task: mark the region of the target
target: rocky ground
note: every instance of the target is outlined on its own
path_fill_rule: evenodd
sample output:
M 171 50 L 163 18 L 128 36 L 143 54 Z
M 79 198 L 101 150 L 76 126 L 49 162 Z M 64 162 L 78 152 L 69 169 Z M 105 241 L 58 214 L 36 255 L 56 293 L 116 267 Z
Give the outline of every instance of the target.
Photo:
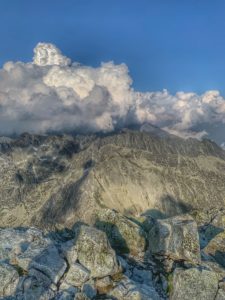
M 188 214 L 184 214 L 165 219 L 155 219 L 147 215 L 136 218 L 127 217 L 113 210 L 103 208 L 96 216 L 94 227 L 77 222 L 71 230 L 66 229 L 52 232 L 44 232 L 36 228 L 1 228 L 0 233 L 0 299 L 23 299 L 86 300 L 90 299 L 133 300 L 156 300 L 160 299 L 183 300 L 220 300 L 225 299 L 225 210 L 212 210 L 204 213 L 195 210 Z

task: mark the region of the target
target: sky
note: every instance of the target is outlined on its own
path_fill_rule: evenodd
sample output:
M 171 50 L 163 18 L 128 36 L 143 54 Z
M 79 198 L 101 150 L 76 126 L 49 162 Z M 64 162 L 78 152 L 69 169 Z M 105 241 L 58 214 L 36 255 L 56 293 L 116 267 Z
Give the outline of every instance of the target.
M 218 89 L 225 97 L 225 0 L 219 0 L 119 0 L 40 0 L 36 1 L 26 0 L 0 0 L 0 65 L 9 60 L 18 61 L 31 61 L 33 49 L 38 42 L 47 42 L 56 44 L 62 51 L 67 56 L 86 65 L 97 66 L 100 62 L 112 60 L 116 63 L 126 63 L 130 71 L 134 88 L 143 91 L 168 89 L 172 93 L 179 91 L 190 91 L 202 94 L 205 90 Z
M 0 135 L 15 135 L 28 130 L 35 133 L 44 133 L 52 131 L 75 131 L 81 133 L 102 131 L 107 132 L 130 125 L 142 125 L 148 123 L 159 127 L 170 133 L 186 138 L 192 137 L 200 139 L 206 137 L 214 140 L 219 144 L 225 143 L 225 1 L 220 0 L 99 0 L 0 0 Z

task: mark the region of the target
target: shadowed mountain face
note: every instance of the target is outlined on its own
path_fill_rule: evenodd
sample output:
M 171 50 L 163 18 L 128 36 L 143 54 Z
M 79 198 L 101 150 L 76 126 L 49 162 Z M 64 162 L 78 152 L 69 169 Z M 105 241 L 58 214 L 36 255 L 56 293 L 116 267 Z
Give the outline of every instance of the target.
M 24 134 L 16 139 L 0 138 L 0 227 L 34 225 L 48 229 L 55 227 L 71 227 L 77 220 L 89 223 L 94 222 L 95 213 L 100 208 L 107 207 L 115 209 L 123 213 L 129 213 L 135 215 L 148 211 L 154 213 L 161 211 L 164 216 L 171 216 L 196 208 L 204 210 L 213 207 L 222 207 L 225 203 L 225 152 L 214 143 L 208 140 L 199 141 L 192 139 L 184 140 L 151 128 L 151 130 L 124 130 L 118 133 L 101 136 L 92 135 L 88 136 L 43 136 Z

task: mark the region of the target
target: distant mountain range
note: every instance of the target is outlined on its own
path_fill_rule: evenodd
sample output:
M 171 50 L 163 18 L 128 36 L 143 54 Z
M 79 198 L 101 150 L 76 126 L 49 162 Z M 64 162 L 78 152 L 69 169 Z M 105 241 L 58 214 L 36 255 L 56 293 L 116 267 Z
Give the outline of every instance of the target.
M 207 209 L 213 207 L 222 207 L 225 203 L 225 151 L 215 143 L 209 140 L 181 139 L 151 125 L 145 125 L 138 129 L 124 129 L 116 133 L 97 135 L 34 135 L 25 133 L 15 139 L 0 137 L 0 226 L 28 226 L 33 225 L 48 229 L 66 227 L 72 227 L 76 220 L 91 224 L 98 209 L 107 207 L 131 215 L 147 214 L 161 216 L 171 216 L 194 209 Z

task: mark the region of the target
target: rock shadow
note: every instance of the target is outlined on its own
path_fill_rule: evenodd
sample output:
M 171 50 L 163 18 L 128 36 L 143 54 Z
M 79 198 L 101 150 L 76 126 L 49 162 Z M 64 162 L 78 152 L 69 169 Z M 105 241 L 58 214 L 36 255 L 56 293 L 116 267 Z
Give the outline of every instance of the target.
M 83 173 L 81 177 L 76 181 L 66 185 L 58 192 L 52 195 L 49 199 L 43 206 L 40 211 L 41 219 L 40 221 L 34 217 L 34 224 L 40 224 L 44 227 L 53 228 L 55 224 L 62 224 L 66 222 L 66 219 L 71 210 L 75 212 L 78 209 L 81 192 L 81 188 L 87 177 L 91 169 L 95 162 L 92 160 L 88 160 L 83 166 Z
M 96 228 L 106 233 L 106 235 L 109 241 L 111 246 L 116 252 L 117 253 L 121 255 L 130 253 L 130 250 L 128 246 L 126 241 L 122 235 L 117 225 L 114 224 L 109 222 L 102 221 L 97 219 L 94 225 Z

